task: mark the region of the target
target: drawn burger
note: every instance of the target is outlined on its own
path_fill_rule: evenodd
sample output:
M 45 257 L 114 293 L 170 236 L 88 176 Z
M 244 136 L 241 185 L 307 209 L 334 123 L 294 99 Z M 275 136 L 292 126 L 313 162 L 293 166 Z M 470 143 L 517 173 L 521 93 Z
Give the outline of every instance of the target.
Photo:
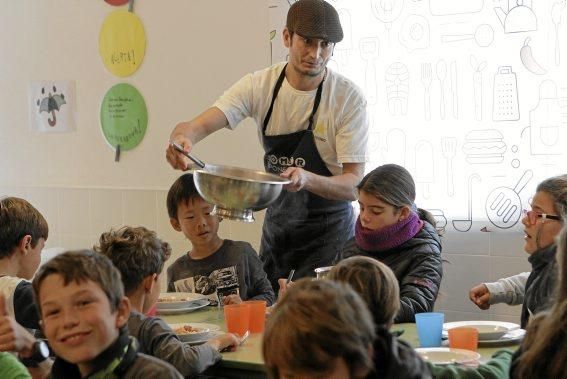
M 471 164 L 495 164 L 503 162 L 507 147 L 499 130 L 493 129 L 484 129 L 482 130 L 474 130 L 468 133 L 465 138 L 465 142 L 462 149 L 466 156 L 466 161 Z

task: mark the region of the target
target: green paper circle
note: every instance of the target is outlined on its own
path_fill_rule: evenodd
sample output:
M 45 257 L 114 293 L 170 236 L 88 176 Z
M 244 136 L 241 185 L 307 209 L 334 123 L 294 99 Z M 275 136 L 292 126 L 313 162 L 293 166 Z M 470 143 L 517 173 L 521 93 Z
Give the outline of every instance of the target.
M 109 144 L 115 148 L 119 145 L 121 150 L 130 150 L 137 146 L 142 140 L 145 134 L 147 127 L 147 109 L 144 99 L 138 90 L 131 85 L 124 83 L 120 83 L 115 85 L 109 89 L 102 101 L 100 115 L 102 132 Z

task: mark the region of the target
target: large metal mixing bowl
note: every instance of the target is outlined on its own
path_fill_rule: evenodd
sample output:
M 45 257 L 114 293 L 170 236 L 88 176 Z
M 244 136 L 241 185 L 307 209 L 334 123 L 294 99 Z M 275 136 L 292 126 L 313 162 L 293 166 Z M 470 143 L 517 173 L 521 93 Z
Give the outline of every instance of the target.
M 215 205 L 214 213 L 224 218 L 248 222 L 254 221 L 253 212 L 266 208 L 280 196 L 283 185 L 290 183 L 290 180 L 269 173 L 247 169 L 209 164 L 207 163 L 205 169 L 194 170 L 194 179 L 198 192 L 206 201 Z

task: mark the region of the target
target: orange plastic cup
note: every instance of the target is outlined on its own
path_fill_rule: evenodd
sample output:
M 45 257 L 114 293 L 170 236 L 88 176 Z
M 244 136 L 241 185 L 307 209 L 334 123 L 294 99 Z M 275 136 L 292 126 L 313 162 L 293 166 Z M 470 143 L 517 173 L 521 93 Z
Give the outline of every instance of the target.
M 455 348 L 469 350 L 473 351 L 477 351 L 478 341 L 478 331 L 476 328 L 464 327 L 459 327 L 457 328 L 452 328 L 448 330 L 449 344 L 450 348 Z
M 250 333 L 261 333 L 264 331 L 266 319 L 266 300 L 250 300 L 243 303 L 250 305 L 249 329 Z
M 238 304 L 224 305 L 224 312 L 226 325 L 228 333 L 234 333 L 242 336 L 249 330 L 250 310 L 250 305 L 246 303 L 242 303 Z

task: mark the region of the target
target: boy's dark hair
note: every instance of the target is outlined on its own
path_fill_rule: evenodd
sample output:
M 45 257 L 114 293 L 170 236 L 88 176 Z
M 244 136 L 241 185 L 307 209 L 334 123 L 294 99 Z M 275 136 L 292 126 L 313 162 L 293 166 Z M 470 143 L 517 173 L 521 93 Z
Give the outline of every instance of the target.
M 10 256 L 18 245 L 24 236 L 30 235 L 32 239 L 32 247 L 35 247 L 41 238 L 47 240 L 48 236 L 48 226 L 46 221 L 40 212 L 27 201 L 23 199 L 14 197 L 6 197 L 0 199 L 0 260 Z
M 64 285 L 68 285 L 72 281 L 79 283 L 89 280 L 97 284 L 104 292 L 109 300 L 112 313 L 116 310 L 120 302 L 124 296 L 124 291 L 120 273 L 108 258 L 91 250 L 81 250 L 79 251 L 69 251 L 56 256 L 41 266 L 35 275 L 32 284 L 36 305 L 41 316 L 41 303 L 39 298 L 39 294 L 42 282 L 50 275 L 58 274 L 63 277 Z
M 373 358 L 369 352 L 375 338 L 375 328 L 372 317 L 363 300 L 350 286 L 329 280 L 313 280 L 309 279 L 301 279 L 288 289 L 277 304 L 267 323 L 263 344 L 263 354 L 267 371 L 270 377 L 279 378 L 281 368 L 297 373 L 315 373 L 322 374 L 328 372 L 336 358 L 343 358 L 349 368 L 352 378 L 357 369 L 365 369 L 370 372 L 373 368 Z
M 130 227 L 126 226 L 116 230 L 111 230 L 102 234 L 97 245 L 93 249 L 109 258 L 115 266 L 120 271 L 126 295 L 133 293 L 140 285 L 145 277 L 154 274 L 160 274 L 163 269 L 165 261 L 169 258 L 171 251 L 170 245 L 157 237 L 156 233 L 144 227 Z
M 171 219 L 177 219 L 178 206 L 183 202 L 187 203 L 196 198 L 201 198 L 201 197 L 194 183 L 193 174 L 187 173 L 182 175 L 173 183 L 168 192 L 167 199 L 167 204 L 168 214 Z

